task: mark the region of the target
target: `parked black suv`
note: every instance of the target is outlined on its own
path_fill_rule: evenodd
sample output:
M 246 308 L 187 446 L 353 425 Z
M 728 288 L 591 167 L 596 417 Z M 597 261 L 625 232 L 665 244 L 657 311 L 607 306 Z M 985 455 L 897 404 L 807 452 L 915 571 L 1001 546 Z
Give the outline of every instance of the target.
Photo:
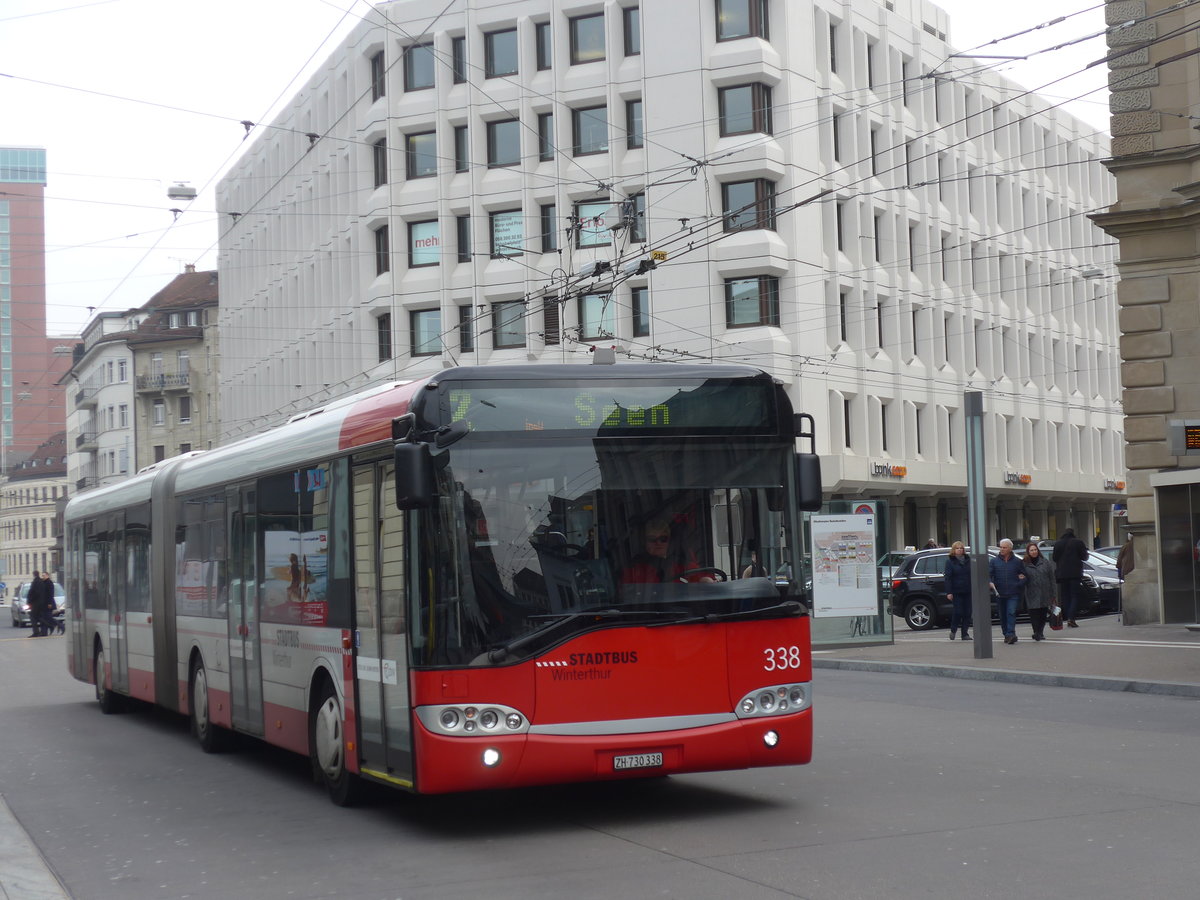
M 893 577 L 890 604 L 892 614 L 904 618 L 910 630 L 920 630 L 948 627 L 954 604 L 945 596 L 944 573 L 950 548 L 937 548 L 917 552 L 908 557 L 897 569 Z M 1082 582 L 1077 616 L 1115 610 L 1119 601 L 1119 590 L 1101 590 L 1094 575 L 1100 574 L 1087 569 Z M 992 620 L 998 621 L 997 609 L 993 597 L 992 608 Z M 1027 612 L 1022 601 L 1016 615 L 1025 616 Z M 994 548 L 989 548 L 989 556 L 996 556 L 999 552 Z
M 897 568 L 893 576 L 890 605 L 892 614 L 904 618 L 909 628 L 913 630 L 923 630 L 949 626 L 954 603 L 946 598 L 944 572 L 950 552 L 949 548 L 934 548 L 913 553 Z M 993 620 L 997 618 L 994 601 L 992 607 Z M 989 550 L 989 556 L 997 555 L 995 551 Z

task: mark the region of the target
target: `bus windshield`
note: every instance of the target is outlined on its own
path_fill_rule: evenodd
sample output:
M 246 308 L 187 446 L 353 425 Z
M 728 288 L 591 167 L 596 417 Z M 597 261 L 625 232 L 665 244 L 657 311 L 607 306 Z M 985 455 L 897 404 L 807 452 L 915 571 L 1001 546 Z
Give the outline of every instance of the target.
M 790 441 L 689 438 L 652 441 L 570 437 L 547 441 L 512 436 L 467 437 L 451 446 L 440 474 L 440 499 L 420 550 L 420 583 L 412 593 L 411 632 L 414 665 L 490 665 L 526 659 L 578 632 L 601 626 L 709 621 L 714 617 L 757 617 L 800 613 L 803 587 L 793 581 L 789 560 L 800 557 Z

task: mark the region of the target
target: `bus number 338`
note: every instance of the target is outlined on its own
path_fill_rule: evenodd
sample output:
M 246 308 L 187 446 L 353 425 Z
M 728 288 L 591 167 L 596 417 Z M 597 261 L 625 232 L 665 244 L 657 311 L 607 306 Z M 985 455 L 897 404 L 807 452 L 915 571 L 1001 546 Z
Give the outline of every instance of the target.
M 764 671 L 771 671 L 802 668 L 802 655 L 800 646 L 793 645 L 788 647 L 768 648 L 763 649 L 764 659 Z

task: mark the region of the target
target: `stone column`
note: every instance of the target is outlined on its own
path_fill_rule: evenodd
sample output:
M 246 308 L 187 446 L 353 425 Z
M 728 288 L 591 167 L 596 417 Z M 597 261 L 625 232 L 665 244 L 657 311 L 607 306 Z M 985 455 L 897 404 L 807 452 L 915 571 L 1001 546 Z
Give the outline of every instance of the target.
M 916 499 L 917 523 L 917 536 L 916 545 L 918 549 L 922 548 L 930 538 L 937 538 L 937 499 L 930 496 Z
M 1025 512 L 1030 533 L 1025 537 L 1037 536 L 1041 539 L 1049 539 L 1049 533 L 1048 500 L 1041 498 L 1032 498 L 1025 503 Z

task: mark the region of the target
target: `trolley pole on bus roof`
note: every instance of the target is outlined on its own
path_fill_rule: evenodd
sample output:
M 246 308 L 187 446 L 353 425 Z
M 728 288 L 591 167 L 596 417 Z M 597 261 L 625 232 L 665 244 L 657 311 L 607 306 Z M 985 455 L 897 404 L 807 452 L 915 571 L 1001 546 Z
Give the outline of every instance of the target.
M 974 658 L 979 659 L 993 658 L 986 524 L 983 394 L 978 391 L 966 391 L 964 397 L 966 436 L 968 518 L 968 535 L 971 549 L 970 556 L 972 591 L 972 615 L 974 626 Z

